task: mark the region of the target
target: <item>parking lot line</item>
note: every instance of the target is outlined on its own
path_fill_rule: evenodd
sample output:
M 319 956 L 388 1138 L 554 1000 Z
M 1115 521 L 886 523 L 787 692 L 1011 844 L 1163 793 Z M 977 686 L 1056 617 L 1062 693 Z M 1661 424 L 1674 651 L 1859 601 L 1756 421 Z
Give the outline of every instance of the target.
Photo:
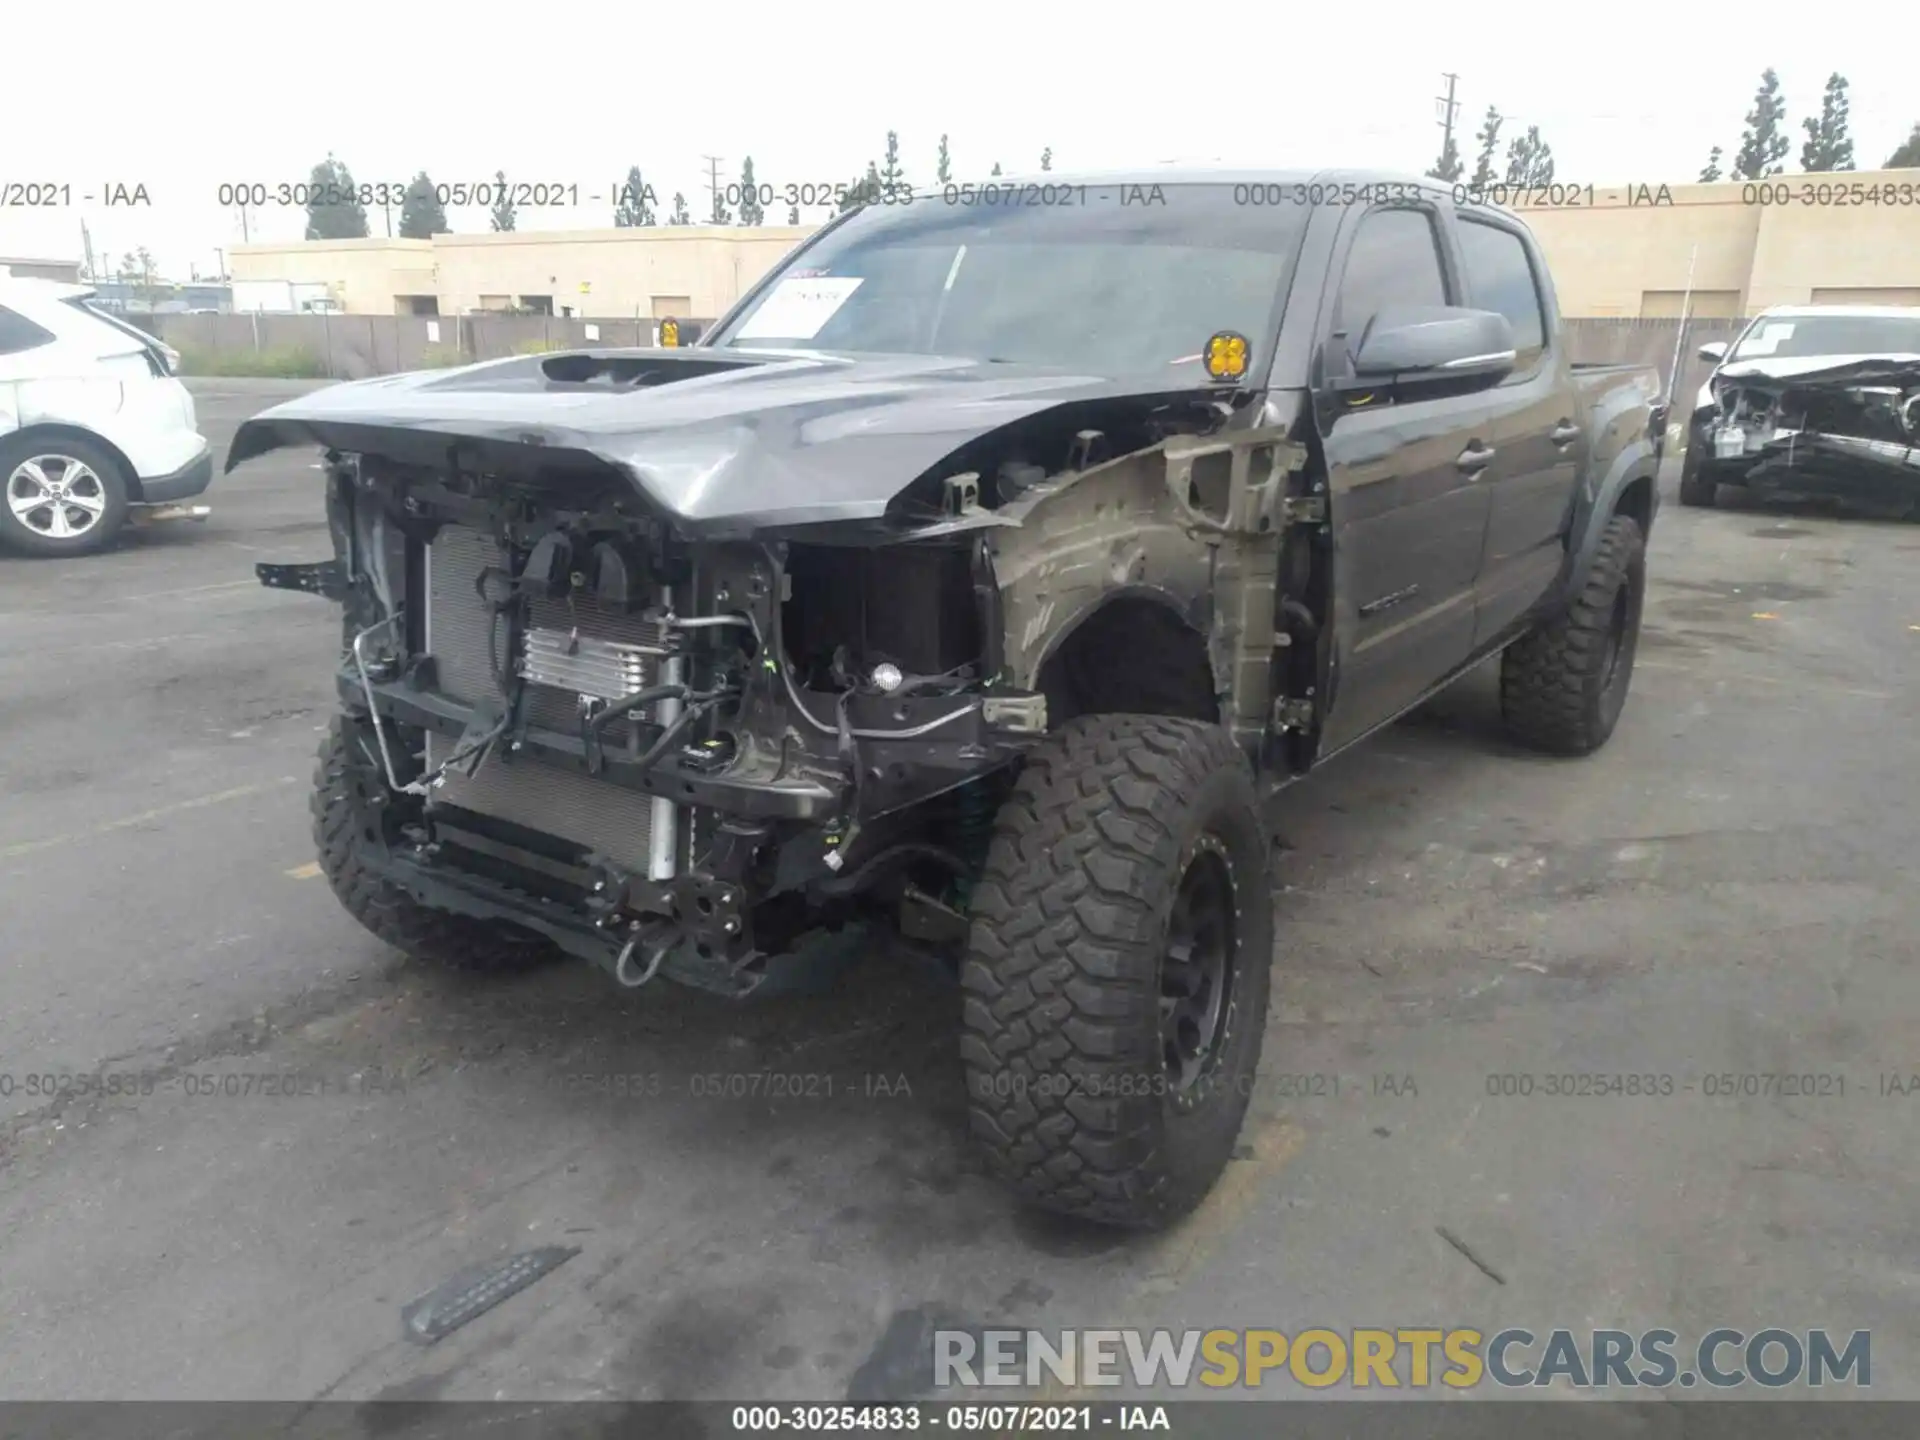
M 174 803 L 84 829 L 0 847 L 0 860 L 11 859 L 69 843 L 92 838 L 188 810 L 202 808 L 259 793 L 283 785 L 295 783 L 296 777 L 284 776 L 275 780 L 255 783 Z
M 121 597 L 124 604 L 161 598 L 209 593 L 234 589 L 259 587 L 258 579 L 247 579 L 186 588 L 158 591 Z
M 1637 669 L 1682 673 L 1713 683 L 1749 683 L 1764 686 L 1802 688 L 1807 682 L 1772 677 L 1746 672 L 1723 674 L 1704 671 L 1698 666 L 1652 661 L 1636 658 L 1635 665 Z M 1885 701 L 1897 698 L 1889 692 L 1866 689 L 1825 685 L 1820 687 L 1824 693 L 1845 695 L 1849 697 Z

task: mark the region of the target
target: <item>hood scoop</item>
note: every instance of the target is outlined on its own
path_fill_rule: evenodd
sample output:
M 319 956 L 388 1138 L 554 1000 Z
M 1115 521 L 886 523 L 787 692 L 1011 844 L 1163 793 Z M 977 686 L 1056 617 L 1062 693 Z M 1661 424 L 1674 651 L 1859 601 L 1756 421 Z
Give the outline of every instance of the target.
M 587 387 L 610 390 L 622 390 L 659 385 L 744 368 L 765 362 L 759 360 L 702 356 L 698 358 L 656 358 L 646 355 L 575 352 L 555 355 L 542 361 L 540 369 L 549 384 L 556 387 Z

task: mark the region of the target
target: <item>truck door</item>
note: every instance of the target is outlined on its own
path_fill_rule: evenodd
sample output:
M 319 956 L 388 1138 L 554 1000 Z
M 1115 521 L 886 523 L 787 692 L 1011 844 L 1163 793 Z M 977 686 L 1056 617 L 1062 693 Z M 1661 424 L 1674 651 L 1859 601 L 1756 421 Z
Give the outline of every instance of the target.
M 1563 568 L 1567 530 L 1584 446 L 1583 415 L 1546 297 L 1551 293 L 1540 259 L 1519 226 L 1495 213 L 1457 214 L 1455 227 L 1469 306 L 1500 312 L 1508 319 L 1515 337 L 1515 370 L 1486 396 L 1494 408 L 1492 442 L 1497 454 L 1487 473 L 1490 510 L 1485 551 L 1477 582 L 1475 646 L 1486 645 L 1514 626 L 1550 589 Z
M 1410 399 L 1337 395 L 1323 384 L 1315 403 L 1336 520 L 1334 599 L 1338 610 L 1332 704 L 1322 744 L 1336 748 L 1397 715 L 1464 661 L 1474 637 L 1474 585 L 1485 537 L 1489 503 L 1481 480 L 1493 449 L 1484 422 L 1491 409 L 1482 396 Z M 1324 306 L 1320 370 L 1324 382 L 1351 375 L 1351 358 L 1374 315 L 1384 306 L 1460 304 L 1441 249 L 1436 213 L 1426 206 L 1395 206 L 1348 213 L 1336 246 L 1331 300 Z

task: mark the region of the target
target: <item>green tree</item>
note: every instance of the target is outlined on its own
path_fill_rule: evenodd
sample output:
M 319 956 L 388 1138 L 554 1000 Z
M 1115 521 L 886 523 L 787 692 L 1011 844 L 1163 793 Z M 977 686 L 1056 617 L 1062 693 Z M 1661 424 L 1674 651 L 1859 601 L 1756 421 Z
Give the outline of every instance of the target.
M 715 177 L 710 194 L 710 209 L 709 224 L 718 226 L 731 224 L 733 219 L 732 213 L 724 203 L 725 187 Z
M 881 188 L 879 193 L 894 195 L 908 188 L 909 183 L 900 158 L 897 132 L 890 130 L 887 135 L 883 161 L 878 173 L 878 181 Z
M 1901 168 L 1920 168 L 1920 123 L 1916 123 L 1912 131 L 1905 141 L 1889 156 L 1882 168 L 1892 169 Z
M 1528 187 L 1546 185 L 1552 182 L 1555 167 L 1550 148 L 1541 138 L 1537 126 L 1529 126 L 1524 136 L 1515 139 L 1509 147 L 1504 181 L 1509 185 Z
M 495 200 L 491 210 L 491 229 L 495 232 L 513 232 L 516 228 L 517 219 L 516 208 L 512 201 L 510 188 L 504 170 L 497 170 L 495 184 Z
M 680 192 L 676 192 L 673 197 L 673 207 L 667 223 L 672 226 L 686 226 L 691 224 L 690 214 L 684 194 Z
M 1040 170 L 1045 173 L 1052 169 L 1052 152 L 1050 146 L 1044 148 L 1040 158 Z
M 641 169 L 636 165 L 630 167 L 628 174 L 619 191 L 613 222 L 615 228 L 633 228 L 656 225 L 653 194 L 644 179 Z
M 404 194 L 399 234 L 402 238 L 427 239 L 438 234 L 450 234 L 450 226 L 434 185 L 423 169 L 418 172 Z
M 1000 164 L 997 160 L 993 165 L 990 174 L 995 177 L 1001 176 L 1003 172 Z
M 146 246 L 142 246 L 124 253 L 116 277 L 135 291 L 148 307 L 152 308 L 167 288 L 159 281 L 155 259 Z
M 1446 182 L 1457 181 L 1464 170 L 1463 164 L 1452 134 L 1448 132 L 1445 136 L 1442 150 L 1427 172 L 1429 177 Z
M 329 153 L 326 159 L 313 167 L 310 173 L 310 193 L 305 239 L 312 240 L 366 238 L 369 233 L 366 213 L 356 194 L 353 179 L 346 165 Z
M 797 204 L 790 205 L 787 223 L 790 226 L 797 226 L 801 224 L 799 210 Z
M 943 133 L 940 138 L 937 157 L 936 172 L 936 182 L 944 186 L 951 181 L 951 166 L 948 136 Z
M 1499 173 L 1495 166 L 1495 158 L 1503 117 L 1494 106 L 1490 105 L 1482 124 L 1475 137 L 1478 144 L 1475 167 L 1468 184 L 1482 190 L 1498 181 Z
M 1854 169 L 1854 149 L 1849 129 L 1848 81 L 1836 71 L 1830 75 L 1824 88 L 1820 117 L 1804 119 L 1802 123 L 1807 138 L 1803 145 L 1800 158 L 1801 169 L 1811 172 L 1849 171 Z
M 1732 166 L 1733 179 L 1755 180 L 1780 173 L 1791 142 L 1783 129 L 1785 108 L 1776 71 L 1768 67 L 1755 94 L 1754 108 L 1746 115 L 1746 128 Z
M 740 180 L 739 224 L 743 226 L 758 226 L 764 223 L 764 207 L 760 199 L 751 156 L 745 156 L 742 161 Z
M 1722 148 L 1718 146 L 1711 147 L 1709 159 L 1698 176 L 1698 183 L 1712 183 L 1720 181 L 1724 176 L 1721 163 L 1723 154 Z
M 857 178 L 849 184 L 846 193 L 837 205 L 836 213 L 845 213 L 872 202 L 881 195 L 883 183 L 881 173 L 875 163 L 869 160 L 864 177 Z

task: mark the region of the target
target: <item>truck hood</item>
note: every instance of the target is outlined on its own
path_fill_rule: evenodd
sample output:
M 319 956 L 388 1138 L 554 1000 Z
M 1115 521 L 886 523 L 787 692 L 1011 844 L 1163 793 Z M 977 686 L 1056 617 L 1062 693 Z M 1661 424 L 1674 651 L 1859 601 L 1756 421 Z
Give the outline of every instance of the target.
M 429 465 L 442 465 L 456 448 L 477 469 L 504 451 L 592 457 L 626 475 L 646 502 L 692 534 L 878 519 L 901 490 L 968 441 L 1051 408 L 1116 399 L 1177 402 L 1219 392 L 1192 363 L 1147 380 L 1122 380 L 1005 363 L 925 356 L 845 356 L 818 352 L 620 349 L 521 357 L 445 371 L 387 376 L 329 387 L 265 410 L 238 428 L 225 469 L 280 447 L 305 444 Z

